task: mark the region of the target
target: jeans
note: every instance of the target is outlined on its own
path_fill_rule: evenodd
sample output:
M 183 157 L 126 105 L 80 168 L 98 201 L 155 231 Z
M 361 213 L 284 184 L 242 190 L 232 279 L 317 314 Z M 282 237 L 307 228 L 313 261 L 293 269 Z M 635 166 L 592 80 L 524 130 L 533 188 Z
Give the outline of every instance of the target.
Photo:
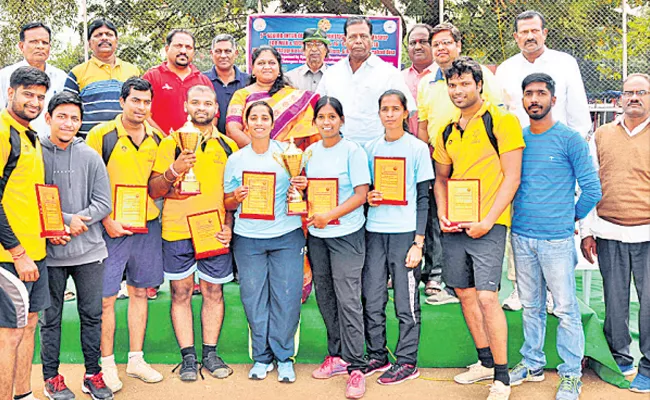
M 584 355 L 585 341 L 578 302 L 576 294 L 575 269 L 577 258 L 573 237 L 556 240 L 544 240 L 525 237 L 512 233 L 512 244 L 516 266 L 516 275 L 518 291 L 523 308 L 524 343 L 520 351 L 527 367 L 531 369 L 541 369 L 547 364 L 543 349 L 546 327 L 546 287 L 548 287 L 554 299 L 555 304 L 554 313 L 560 320 L 557 330 L 557 351 L 563 363 L 558 366 L 560 376 L 581 377 L 581 362 Z

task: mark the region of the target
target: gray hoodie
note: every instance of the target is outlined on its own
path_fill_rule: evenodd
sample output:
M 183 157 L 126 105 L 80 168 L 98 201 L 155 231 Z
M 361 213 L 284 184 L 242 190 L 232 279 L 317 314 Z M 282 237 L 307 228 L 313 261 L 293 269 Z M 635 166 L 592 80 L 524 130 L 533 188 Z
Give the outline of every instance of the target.
M 45 183 L 58 185 L 60 193 L 64 224 L 69 225 L 73 215 L 90 216 L 92 220 L 84 222 L 88 227 L 88 231 L 76 237 L 72 237 L 71 241 L 65 246 L 47 244 L 47 265 L 52 267 L 75 266 L 101 261 L 107 257 L 107 250 L 102 235 L 103 227 L 100 221 L 111 213 L 111 190 L 107 171 L 100 155 L 92 149 L 81 139 L 77 137 L 64 151 L 58 147 L 47 138 L 41 140 L 45 170 Z

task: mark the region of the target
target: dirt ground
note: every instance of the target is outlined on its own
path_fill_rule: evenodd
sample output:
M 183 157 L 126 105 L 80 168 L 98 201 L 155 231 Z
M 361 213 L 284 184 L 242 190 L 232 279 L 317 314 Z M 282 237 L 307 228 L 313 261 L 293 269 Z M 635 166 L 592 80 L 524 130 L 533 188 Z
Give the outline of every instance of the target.
M 147 400 L 170 399 L 218 399 L 275 400 L 302 399 L 315 400 L 344 399 L 346 376 L 338 376 L 328 380 L 320 381 L 311 378 L 311 371 L 317 366 L 301 364 L 296 366 L 297 380 L 294 384 L 284 384 L 277 382 L 277 375 L 275 371 L 271 372 L 265 381 L 251 381 L 246 377 L 250 365 L 232 365 L 235 374 L 224 380 L 219 380 L 207 375 L 204 380 L 189 383 L 180 381 L 177 374 L 171 374 L 172 365 L 156 365 L 155 368 L 162 372 L 165 378 L 162 382 L 155 384 L 147 384 L 133 378 L 126 377 L 124 364 L 118 366 L 124 385 L 123 389 L 116 394 L 116 399 L 137 399 Z M 393 386 L 382 386 L 376 383 L 376 375 L 367 379 L 367 390 L 364 399 L 370 400 L 407 399 L 486 399 L 488 394 L 488 384 L 459 385 L 453 382 L 453 376 L 462 371 L 459 369 L 422 369 L 420 379 Z M 650 400 L 650 395 L 633 393 L 625 389 L 619 389 L 601 380 L 590 370 L 586 370 L 581 400 Z M 545 381 L 538 383 L 526 383 L 513 389 L 510 399 L 554 399 L 555 391 L 559 380 L 556 373 L 547 370 Z M 84 370 L 83 365 L 62 365 L 59 372 L 65 376 L 67 384 L 79 399 L 89 398 L 80 390 L 81 380 Z M 42 377 L 40 365 L 34 365 L 32 380 L 33 390 L 38 399 L 44 399 Z

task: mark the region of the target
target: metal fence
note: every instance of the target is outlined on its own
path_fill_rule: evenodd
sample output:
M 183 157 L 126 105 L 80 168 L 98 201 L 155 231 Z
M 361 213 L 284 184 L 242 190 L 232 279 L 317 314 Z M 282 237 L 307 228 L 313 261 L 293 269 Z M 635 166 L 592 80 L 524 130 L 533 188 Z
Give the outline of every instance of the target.
M 650 68 L 650 7 L 647 0 L 446 0 L 108 0 L 0 0 L 0 67 L 20 60 L 17 44 L 20 25 L 32 21 L 45 21 L 54 31 L 50 62 L 66 70 L 84 60 L 84 32 L 87 22 L 101 16 L 112 20 L 120 30 L 118 56 L 137 65 L 144 70 L 161 62 L 165 33 L 174 28 L 188 28 L 197 36 L 197 54 L 195 62 L 201 70 L 211 67 L 209 52 L 211 38 L 218 33 L 232 33 L 244 47 L 247 15 L 258 12 L 271 13 L 313 13 L 395 15 L 402 17 L 405 32 L 415 23 L 424 22 L 434 25 L 441 21 L 449 21 L 459 27 L 463 34 L 463 52 L 486 64 L 498 64 L 519 51 L 513 38 L 513 23 L 516 15 L 527 9 L 534 9 L 545 14 L 549 31 L 547 42 L 548 47 L 570 53 L 578 60 L 590 99 L 602 99 L 606 90 L 619 90 L 625 72 L 648 72 Z M 244 64 L 244 55 L 241 51 L 239 64 Z M 404 51 L 404 64 L 409 65 Z

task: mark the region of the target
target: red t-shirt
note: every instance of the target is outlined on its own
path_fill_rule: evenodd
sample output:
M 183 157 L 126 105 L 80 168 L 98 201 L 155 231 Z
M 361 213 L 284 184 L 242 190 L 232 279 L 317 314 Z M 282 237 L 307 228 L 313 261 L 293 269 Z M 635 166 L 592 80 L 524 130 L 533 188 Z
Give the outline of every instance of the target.
M 168 68 L 166 61 L 163 64 L 153 67 L 146 72 L 143 77 L 152 84 L 154 93 L 151 110 L 151 116 L 154 121 L 161 129 L 164 135 L 169 135 L 170 131 L 179 129 L 187 120 L 187 114 L 184 109 L 184 103 L 186 99 L 187 91 L 190 87 L 197 85 L 205 85 L 212 88 L 212 82 L 204 75 L 192 64 L 190 64 L 191 73 L 183 80 Z

